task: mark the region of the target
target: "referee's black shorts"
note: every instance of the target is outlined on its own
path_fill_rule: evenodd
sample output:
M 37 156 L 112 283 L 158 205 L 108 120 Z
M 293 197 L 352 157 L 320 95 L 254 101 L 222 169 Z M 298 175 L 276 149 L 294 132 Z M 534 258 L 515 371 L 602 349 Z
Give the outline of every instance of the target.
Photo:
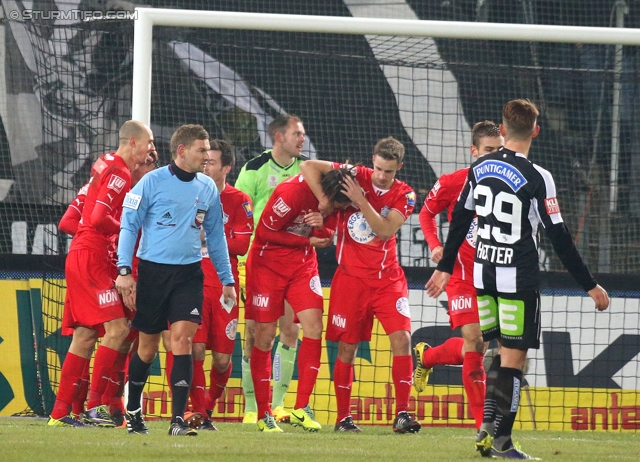
M 148 261 L 140 260 L 138 268 L 138 275 L 136 301 L 137 310 L 132 323 L 132 327 L 146 334 L 156 334 L 168 329 L 168 325 L 178 321 L 190 321 L 198 324 L 202 323 L 203 282 L 204 278 L 200 262 L 184 265 L 161 264 Z

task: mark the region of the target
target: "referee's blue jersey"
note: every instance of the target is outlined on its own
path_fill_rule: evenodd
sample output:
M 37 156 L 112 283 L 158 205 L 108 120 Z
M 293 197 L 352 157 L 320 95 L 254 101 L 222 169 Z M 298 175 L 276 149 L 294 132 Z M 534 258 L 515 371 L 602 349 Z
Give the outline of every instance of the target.
M 183 181 L 178 178 L 170 165 L 146 174 L 124 199 L 118 248 L 118 266 L 132 266 L 132 257 L 139 229 L 143 228 L 137 255 L 140 259 L 162 264 L 184 265 L 201 261 L 200 251 L 201 247 L 200 230 L 204 225 L 209 256 L 218 272 L 221 283 L 227 286 L 234 283 L 223 226 L 222 211 L 218 190 L 213 180 L 202 173 L 197 173 L 191 181 Z

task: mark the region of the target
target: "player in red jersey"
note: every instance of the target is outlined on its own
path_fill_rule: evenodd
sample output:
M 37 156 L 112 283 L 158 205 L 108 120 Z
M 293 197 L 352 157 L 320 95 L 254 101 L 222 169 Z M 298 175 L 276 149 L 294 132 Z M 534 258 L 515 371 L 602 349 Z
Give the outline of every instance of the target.
M 69 204 L 58 225 L 58 230 L 72 236 L 76 234 L 81 217 L 89 185 L 88 181 L 78 192 L 73 201 Z M 90 382 L 90 377 L 89 362 L 86 366 L 76 384 L 76 392 L 73 400 L 71 412 L 74 416 L 79 416 L 85 412 L 85 404 Z M 73 327 L 62 327 L 62 335 L 67 336 L 73 336 Z M 68 297 L 69 297 L 68 291 L 65 296 L 65 307 L 69 304 Z M 64 310 L 63 315 L 68 310 Z
M 259 417 L 257 423 L 259 430 L 267 432 L 281 432 L 272 414 L 270 400 L 271 352 L 276 332 L 277 321 L 284 313 L 286 300 L 295 312 L 294 322 L 301 324 L 304 335 L 298 353 L 298 370 L 299 374 L 296 402 L 290 418 L 290 424 L 302 426 L 305 430 L 316 431 L 322 427 L 314 418 L 309 402 L 320 368 L 323 300 L 315 249 L 330 246 L 334 233 L 323 227 L 323 215 L 318 211 L 318 201 L 301 175 L 296 175 L 276 186 L 262 213 L 247 261 L 247 278 L 246 317 L 255 321 L 255 341 L 250 359 L 250 363 Z M 329 199 L 332 206 L 339 208 L 345 206 L 351 202 L 342 192 L 342 182 L 349 174 L 348 170 L 340 169 L 324 176 L 319 186 Z
M 414 386 L 418 392 L 423 392 L 434 365 L 462 365 L 463 384 L 469 400 L 469 404 L 478 430 L 482 424 L 486 376 L 483 364 L 483 357 L 486 347 L 480 327 L 476 295 L 473 278 L 477 221 L 475 218 L 467 234 L 467 238 L 458 251 L 458 256 L 451 279 L 446 290 L 449 306 L 450 325 L 453 330 L 460 327 L 462 338 L 458 337 L 450 338 L 441 345 L 432 348 L 425 342 L 418 343 L 414 349 L 418 363 L 414 373 Z M 464 168 L 449 174 L 442 175 L 432 188 L 426 199 L 419 216 L 422 230 L 431 252 L 431 260 L 437 264 L 442 257 L 443 247 L 438 237 L 436 216 L 446 209 L 449 221 L 454 207 L 466 181 L 469 168 Z M 472 130 L 472 143 L 470 150 L 474 159 L 497 150 L 502 146 L 503 140 L 497 125 L 491 121 L 485 121 L 475 124 Z
M 122 425 L 124 418 L 124 410 L 122 399 L 124 388 L 124 374 L 126 359 L 132 343 L 137 336 L 137 331 L 132 329 L 120 348 L 118 358 L 114 364 L 111 378 L 103 395 L 102 402 L 110 405 L 111 418 L 117 426 Z M 73 237 L 77 232 L 90 182 L 87 182 L 79 191 L 76 197 L 69 205 L 58 225 L 59 230 Z M 85 411 L 84 407 L 89 387 L 89 365 L 88 363 L 77 385 L 77 391 L 72 404 L 72 414 L 79 416 Z M 144 163 L 136 165 L 131 172 L 131 188 L 146 174 L 158 166 L 158 155 L 154 150 L 147 158 Z M 74 329 L 67 320 L 63 321 L 62 335 L 73 336 Z M 115 241 L 109 250 L 110 258 L 114 259 Z M 137 258 L 134 258 L 134 274 L 137 279 Z M 69 304 L 68 291 L 65 300 L 65 305 Z M 126 312 L 130 320 L 133 316 L 133 312 Z M 66 310 L 67 316 L 70 316 L 70 310 Z M 92 168 L 92 173 L 96 172 Z
M 77 232 L 80 220 L 81 219 L 87 192 L 89 187 L 89 183 L 87 183 L 78 191 L 77 195 L 69 205 L 58 225 L 58 230 L 72 236 L 74 236 Z
M 57 398 L 47 425 L 54 426 L 83 426 L 69 412 L 79 380 L 88 364 L 98 336 L 103 335 L 103 339 L 95 355 L 93 376 L 90 387 L 88 410 L 85 414 L 85 422 L 101 426 L 114 426 L 106 406 L 101 405 L 102 396 L 107 386 L 122 343 L 130 332 L 122 301 L 114 287 L 115 265 L 107 250 L 113 242 L 113 236 L 118 234 L 124 196 L 129 191 L 131 182 L 131 170 L 138 164 L 142 164 L 155 149 L 151 130 L 145 125 L 136 121 L 127 121 L 121 126 L 119 134 L 120 144 L 116 152 L 103 155 L 93 166 L 93 175 L 88 188 L 80 222 L 66 259 L 65 272 L 67 283 L 68 303 L 65 307 L 64 327 L 74 327 L 73 339 L 63 365 Z
M 193 411 L 202 413 L 205 419 L 199 428 L 210 430 L 216 430 L 210 419 L 216 401 L 224 391 L 232 370 L 231 358 L 234 348 L 237 330 L 239 309 L 237 303 L 230 308 L 221 304 L 222 286 L 217 273 L 209 257 L 203 232 L 201 233 L 203 244 L 201 251 L 204 280 L 204 298 L 202 310 L 203 321 L 196 332 L 193 341 L 193 350 L 194 372 L 190 395 Z M 236 163 L 232 145 L 222 140 L 210 140 L 211 145 L 204 173 L 213 179 L 220 193 L 220 200 L 222 205 L 224 229 L 237 293 L 239 293 L 238 280 L 238 255 L 246 254 L 249 246 L 254 224 L 251 200 L 249 196 L 226 182 L 226 177 Z M 205 375 L 203 366 L 206 348 L 212 351 L 213 362 L 210 372 L 210 386 L 205 399 Z
M 58 225 L 58 230 L 72 236 L 76 235 L 82 216 L 82 211 L 91 179 L 78 191 L 73 201 L 69 204 Z M 144 162 L 135 166 L 131 172 L 131 187 L 135 186 L 140 179 L 148 172 L 158 167 L 158 156 L 157 152 L 153 151 L 149 155 Z M 95 173 L 92 166 L 92 178 Z
M 334 370 L 334 382 L 338 412 L 336 431 L 360 432 L 350 414 L 351 387 L 353 380 L 353 367 L 359 341 L 370 341 L 374 315 L 379 320 L 389 337 L 393 355 L 392 374 L 395 391 L 397 416 L 392 427 L 397 433 L 418 432 L 422 426 L 407 413 L 412 380 L 411 325 L 407 283 L 396 254 L 396 234 L 415 207 L 415 194 L 409 186 L 395 178 L 403 164 L 404 146 L 392 136 L 379 141 L 374 148 L 372 159 L 373 169 L 360 166 L 354 167 L 355 179 L 349 177 L 344 180 L 345 193 L 353 203 L 337 215 L 337 259 L 339 264 L 331 284 L 329 316 L 326 339 L 338 342 L 338 355 Z M 322 212 L 330 209 L 319 187 L 319 177 L 339 165 L 328 162 L 310 160 L 300 165 L 303 175 L 320 201 Z

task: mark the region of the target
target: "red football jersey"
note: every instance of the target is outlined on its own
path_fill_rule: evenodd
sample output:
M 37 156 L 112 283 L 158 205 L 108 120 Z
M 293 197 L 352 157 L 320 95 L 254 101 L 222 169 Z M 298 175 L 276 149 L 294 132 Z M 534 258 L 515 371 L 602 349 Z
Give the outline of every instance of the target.
M 232 186 L 227 183 L 224 189 L 220 194 L 223 216 L 224 230 L 228 246 L 231 265 L 235 281 L 238 281 L 238 255 L 243 255 L 247 253 L 247 248 L 254 225 L 252 205 L 250 198 L 248 195 Z M 201 248 L 202 262 L 202 267 L 205 278 L 205 285 L 221 286 L 216 270 L 209 258 L 207 246 Z M 243 248 L 237 250 L 235 243 L 240 243 Z
M 77 195 L 69 205 L 58 225 L 59 230 L 74 237 L 77 232 L 78 226 L 81 219 L 87 192 L 89 187 L 89 183 L 86 183 L 79 191 Z
M 109 208 L 109 215 L 114 221 L 119 222 L 121 217 L 123 200 L 131 185 L 131 174 L 126 164 L 122 158 L 114 153 L 101 155 L 92 168 L 94 173 L 90 181 L 82 211 L 82 215 L 77 232 L 70 246 L 70 250 L 79 249 L 89 249 L 105 254 L 118 234 L 106 234 L 98 230 L 90 220 L 96 204 L 101 204 Z
M 352 205 L 338 213 L 337 224 L 337 261 L 349 275 L 367 278 L 382 278 L 389 270 L 398 268 L 399 264 L 397 256 L 395 235 L 384 241 L 378 238 L 359 209 Z M 385 217 L 393 210 L 401 214 L 406 220 L 411 214 L 415 206 L 415 194 L 409 185 L 396 179 L 391 188 L 385 192 L 373 186 L 372 179 L 373 169 L 361 166 L 356 166 L 356 180 L 363 190 L 366 198 L 376 212 Z M 341 164 L 333 164 L 337 168 Z
M 318 211 L 318 201 L 302 176 L 299 174 L 288 179 L 276 186 L 264 209 L 257 227 L 251 251 L 263 257 L 267 256 L 270 261 L 276 260 L 295 263 L 307 261 L 316 257 L 315 249 L 311 247 L 309 239 L 313 232 L 314 228 L 304 222 L 304 216 L 308 213 Z
M 464 168 L 449 174 L 442 175 L 432 188 L 427 197 L 420 213 L 420 220 L 422 231 L 431 250 L 442 245 L 437 234 L 436 216 L 446 209 L 449 222 L 451 222 L 452 213 L 467 179 L 469 168 Z M 458 256 L 453 270 L 452 277 L 473 283 L 473 267 L 474 263 L 477 225 L 477 221 L 475 217 L 469 229 L 465 240 L 459 249 Z

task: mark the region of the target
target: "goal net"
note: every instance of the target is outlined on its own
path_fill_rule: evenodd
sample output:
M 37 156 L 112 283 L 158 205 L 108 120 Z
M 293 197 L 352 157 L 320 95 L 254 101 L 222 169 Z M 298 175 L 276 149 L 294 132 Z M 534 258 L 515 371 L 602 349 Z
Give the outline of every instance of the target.
M 412 186 L 418 195 L 416 212 L 399 231 L 398 251 L 409 280 L 413 343 L 424 341 L 435 346 L 460 333 L 449 328 L 445 297 L 432 301 L 422 290 L 432 265 L 417 219 L 419 208 L 438 176 L 470 165 L 470 125 L 485 119 L 500 122 L 502 104 L 514 98 L 530 98 L 541 110 L 541 135 L 534 141 L 530 159 L 553 172 L 564 218 L 592 272 L 609 274 L 617 296 L 609 312 L 595 314 L 592 301 L 569 279 L 544 236 L 539 251 L 545 282 L 542 298 L 542 348 L 530 353 L 519 423 L 524 428 L 555 429 L 635 429 L 635 421 L 625 409 L 636 409 L 639 346 L 637 289 L 626 287 L 627 275 L 637 273 L 640 266 L 637 238 L 640 225 L 640 204 L 632 186 L 640 180 L 639 139 L 634 124 L 640 107 L 638 37 L 634 40 L 625 30 L 598 31 L 598 36 L 582 35 L 582 39 L 529 41 L 515 40 L 545 32 L 531 27 L 492 23 L 494 36 L 477 22 L 478 37 L 472 38 L 474 25 L 467 25 L 466 38 L 454 38 L 453 26 L 442 23 L 430 33 L 407 34 L 405 27 L 420 27 L 414 23 L 343 18 L 332 27 L 330 18 L 277 18 L 261 15 L 239 16 L 233 27 L 201 28 L 205 12 L 186 12 L 178 27 L 163 26 L 179 16 L 176 10 L 157 22 L 146 49 L 134 34 L 134 21 L 119 20 L 58 23 L 11 22 L 11 30 L 34 77 L 42 120 L 42 202 L 54 211 L 48 223 L 55 224 L 61 213 L 88 178 L 91 164 L 100 154 L 116 149 L 118 127 L 132 116 L 151 124 L 162 165 L 170 161 L 168 142 L 175 129 L 183 123 L 202 123 L 213 138 L 224 138 L 236 146 L 237 165 L 228 178 L 232 184 L 242 164 L 272 146 L 265 129 L 278 113 L 295 113 L 303 119 L 308 136 L 304 149 L 307 157 L 369 165 L 374 142 L 391 134 L 406 146 L 406 162 L 398 177 Z M 30 310 L 34 325 L 37 387 L 28 402 L 31 411 L 43 414 L 50 412 L 69 341 L 59 333 L 66 284 L 60 257 L 42 279 L 40 304 L 31 299 Z M 351 410 L 357 424 L 388 424 L 393 421 L 394 397 L 389 340 L 377 323 L 371 341 L 359 345 Z M 425 393 L 411 395 L 410 410 L 425 424 L 473 426 L 459 366 L 436 366 Z M 332 377 L 337 348 L 326 342 L 319 377 L 311 403 L 320 422 L 332 423 L 336 416 Z M 243 327 L 242 309 L 231 379 L 214 412 L 214 418 L 236 420 L 242 416 L 241 366 Z M 169 416 L 169 393 L 164 374 L 165 357 L 162 351 L 153 366 L 144 401 L 147 416 Z M 64 256 L 69 240 L 52 226 L 42 228 L 43 253 Z M 329 251 L 320 255 L 326 298 L 334 261 Z M 133 72 L 147 60 L 153 64 L 149 79 L 136 80 Z M 296 372 L 285 405 L 293 407 L 297 376 Z M 302 20 L 314 25 L 310 31 L 289 31 Z M 249 27 L 250 21 L 271 21 L 271 27 Z M 443 241 L 447 230 L 446 216 L 438 220 Z M 557 35 L 577 33 L 569 27 Z M 210 21 L 222 21 L 228 18 L 221 14 Z M 209 354 L 204 367 L 212 367 Z

